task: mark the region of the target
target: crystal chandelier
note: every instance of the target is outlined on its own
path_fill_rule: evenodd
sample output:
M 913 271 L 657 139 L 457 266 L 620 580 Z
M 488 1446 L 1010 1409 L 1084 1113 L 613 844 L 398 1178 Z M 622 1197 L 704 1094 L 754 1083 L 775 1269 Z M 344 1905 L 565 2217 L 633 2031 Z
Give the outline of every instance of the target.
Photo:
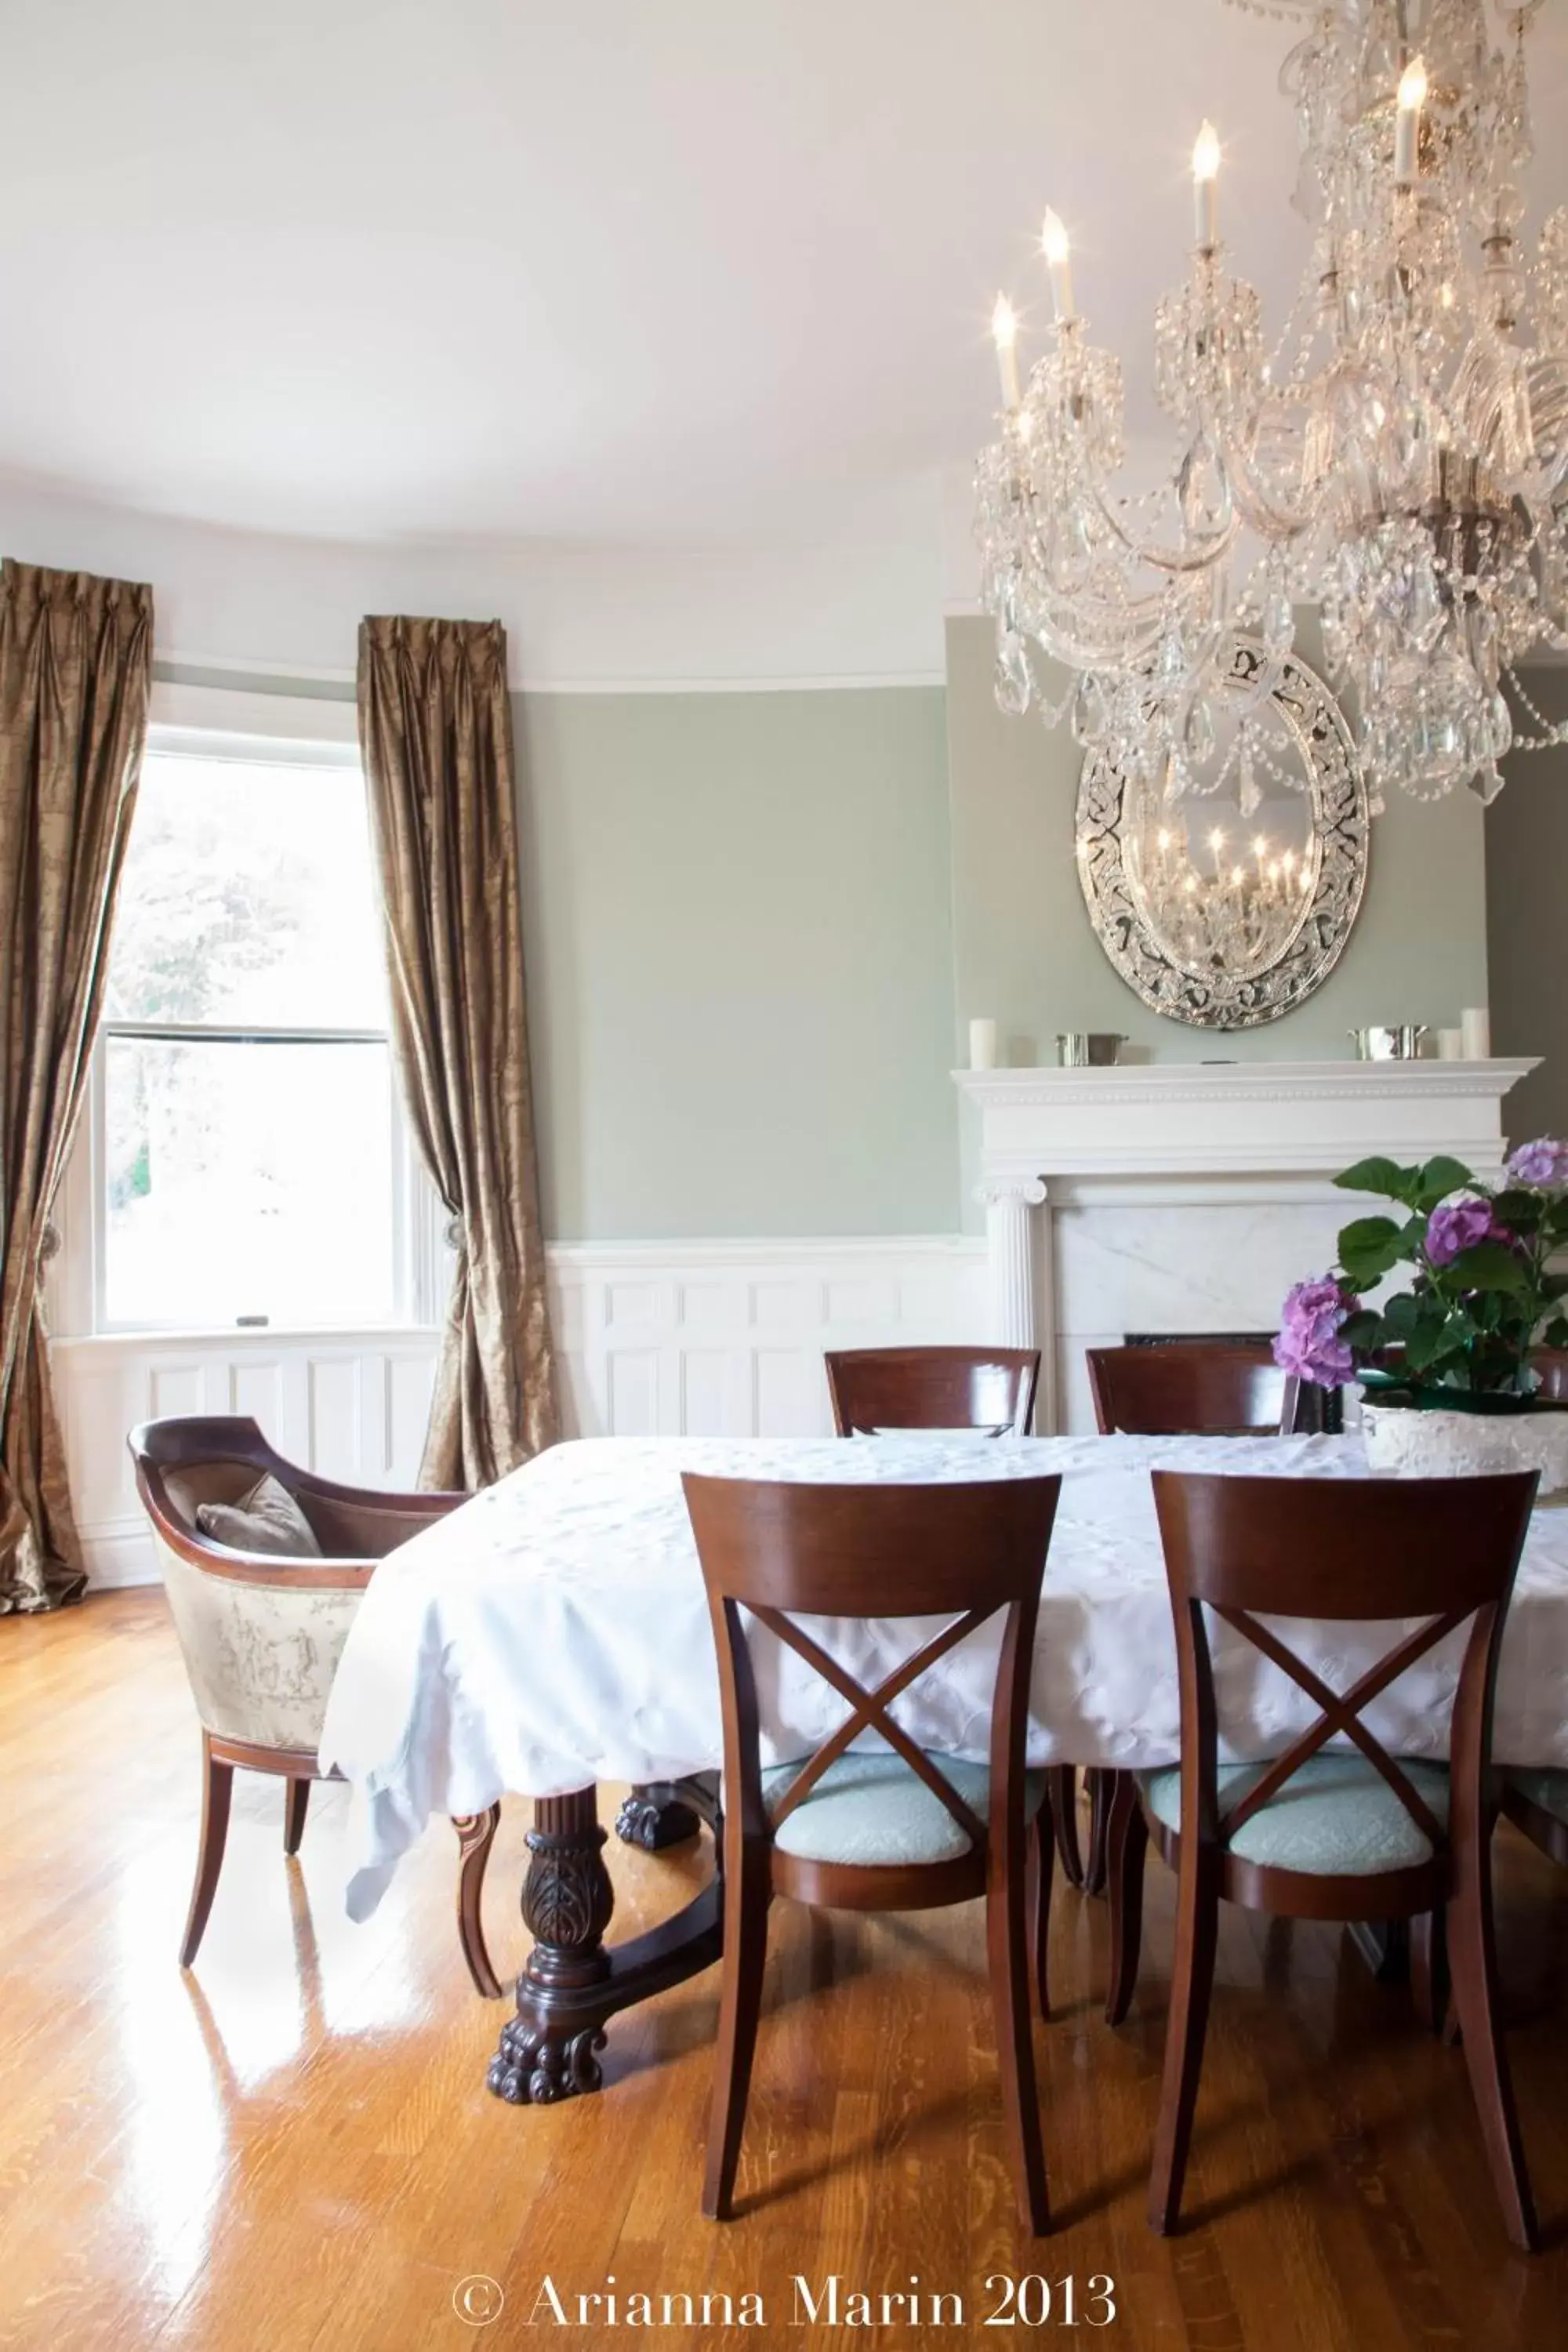
M 1493 41 L 1485 0 L 1270 0 L 1272 12 L 1311 20 L 1280 79 L 1298 112 L 1301 161 L 1296 204 L 1310 226 L 1310 256 L 1277 344 L 1266 347 L 1258 293 L 1231 271 L 1217 230 L 1220 142 L 1205 122 L 1193 152 L 1194 242 L 1188 276 L 1156 311 L 1154 390 L 1178 441 L 1164 478 L 1136 496 L 1117 482 L 1124 466 L 1122 371 L 1076 310 L 1067 231 L 1047 213 L 1043 241 L 1057 318 L 1046 350 L 1021 381 L 1014 312 L 999 297 L 993 324 L 1005 402 L 999 438 L 981 456 L 977 489 L 984 604 L 997 623 L 997 698 L 1009 712 L 1037 706 L 1168 802 L 1229 785 L 1249 814 L 1252 727 L 1216 724 L 1239 634 L 1266 648 L 1249 709 L 1260 723 L 1293 643 L 1295 607 L 1318 607 L 1328 670 L 1358 715 L 1360 750 L 1374 811 L 1389 785 L 1434 799 L 1461 782 L 1489 802 L 1505 751 L 1562 740 L 1520 684 L 1515 665 L 1531 652 L 1568 649 L 1568 207 L 1550 216 L 1532 257 L 1521 249 L 1521 177 L 1530 154 L 1523 38 L 1541 0 L 1507 9 L 1502 47 Z M 1074 673 L 1059 703 L 1043 692 L 1040 653 Z

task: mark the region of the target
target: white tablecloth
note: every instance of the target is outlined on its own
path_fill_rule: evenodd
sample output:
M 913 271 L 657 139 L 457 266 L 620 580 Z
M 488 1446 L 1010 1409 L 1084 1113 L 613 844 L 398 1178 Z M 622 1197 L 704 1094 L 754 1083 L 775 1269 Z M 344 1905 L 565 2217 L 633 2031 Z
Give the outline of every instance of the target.
M 557 1446 L 412 1540 L 376 1569 L 351 1632 L 331 1695 L 321 1755 L 352 1781 L 349 1911 L 365 1917 L 430 1816 L 474 1813 L 509 1791 L 547 1796 L 603 1780 L 654 1781 L 718 1766 L 721 1757 L 720 1703 L 705 1595 L 679 1483 L 680 1470 L 829 1482 L 952 1480 L 1062 1472 L 1064 1486 L 1045 1577 L 1032 1696 L 1030 1761 L 1146 1767 L 1175 1759 L 1179 1716 L 1173 1627 L 1148 1473 L 1152 1466 L 1329 1477 L 1366 1475 L 1365 1458 L 1354 1438 L 999 1440 L 900 1435 L 847 1441 L 589 1440 Z M 1507 1629 L 1497 1698 L 1495 1752 L 1502 1762 L 1568 1765 L 1568 1509 L 1546 1506 L 1536 1512 Z M 1216 1682 L 1226 1752 L 1242 1759 L 1273 1755 L 1316 1716 L 1304 1694 L 1238 1635 L 1215 1628 Z M 950 1655 L 897 1704 L 900 1720 L 922 1745 L 984 1757 L 995 1652 L 994 1627 Z M 771 1761 L 805 1753 L 842 1718 L 842 1702 L 794 1655 L 758 1642 L 758 1680 Z M 1431 1652 L 1367 1712 L 1369 1726 L 1392 1751 L 1442 1755 L 1462 1636 Z M 1389 1629 L 1317 1623 L 1291 1628 L 1289 1643 L 1331 1686 L 1344 1688 L 1398 1637 Z M 826 1645 L 870 1685 L 915 1644 L 910 1621 L 828 1628 Z

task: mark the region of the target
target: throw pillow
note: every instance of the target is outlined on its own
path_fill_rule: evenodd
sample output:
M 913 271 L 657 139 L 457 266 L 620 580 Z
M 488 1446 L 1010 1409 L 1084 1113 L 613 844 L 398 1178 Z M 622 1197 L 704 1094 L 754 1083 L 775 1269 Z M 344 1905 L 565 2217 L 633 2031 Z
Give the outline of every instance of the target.
M 235 1504 L 205 1503 L 197 1507 L 197 1528 L 222 1548 L 282 1558 L 321 1558 L 321 1547 L 297 1500 L 273 1475 L 266 1474 Z

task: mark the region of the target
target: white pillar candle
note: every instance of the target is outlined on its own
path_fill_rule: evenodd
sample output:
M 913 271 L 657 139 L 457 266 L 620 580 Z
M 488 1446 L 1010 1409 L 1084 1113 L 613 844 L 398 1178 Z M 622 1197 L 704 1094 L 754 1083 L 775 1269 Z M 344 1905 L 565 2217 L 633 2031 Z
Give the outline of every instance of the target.
M 993 1018 L 971 1019 L 969 1025 L 970 1067 L 975 1070 L 988 1070 L 996 1067 L 997 1024 Z
M 1489 1059 L 1491 1055 L 1489 1013 L 1487 1008 L 1465 1008 L 1461 1014 L 1461 1027 L 1463 1059 L 1474 1061 Z
M 1196 245 L 1206 253 L 1217 244 L 1217 174 L 1220 160 L 1219 142 L 1213 124 L 1205 120 L 1193 150 L 1194 211 Z
M 1395 132 L 1394 179 L 1401 187 L 1413 184 L 1417 174 L 1419 120 L 1427 96 L 1427 79 L 1423 58 L 1417 57 L 1405 67 L 1398 87 Z
M 1458 1061 L 1465 1058 L 1464 1035 L 1462 1028 L 1445 1028 L 1438 1029 L 1437 1035 L 1438 1058 L 1447 1061 Z
M 1075 317 L 1069 241 L 1064 224 L 1053 209 L 1048 209 L 1045 216 L 1042 236 L 1042 250 L 1047 265 L 1057 320 L 1064 322 Z

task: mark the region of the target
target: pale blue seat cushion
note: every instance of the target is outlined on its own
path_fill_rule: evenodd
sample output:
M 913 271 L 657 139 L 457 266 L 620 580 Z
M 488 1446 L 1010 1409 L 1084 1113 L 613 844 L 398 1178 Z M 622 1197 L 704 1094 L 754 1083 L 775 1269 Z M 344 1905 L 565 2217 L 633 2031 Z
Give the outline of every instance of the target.
M 1418 1865 L 1434 1858 L 1432 1843 L 1375 1768 L 1358 1753 L 1318 1753 L 1293 1773 L 1275 1797 L 1243 1824 L 1229 1846 L 1230 1853 L 1251 1863 L 1322 1875 L 1361 1875 Z M 1180 1831 L 1181 1794 L 1179 1768 L 1138 1774 L 1149 1810 L 1166 1826 Z M 1447 1822 L 1449 1790 L 1447 1769 L 1405 1760 L 1400 1767 L 1438 1822 Z M 1255 1786 L 1268 1768 L 1266 1763 L 1219 1766 L 1217 1784 L 1222 1818 Z
M 1509 1783 L 1539 1808 L 1568 1823 L 1568 1769 L 1543 1768 L 1510 1768 L 1506 1776 Z
M 961 1857 L 973 1850 L 971 1838 L 909 1765 L 891 1751 L 854 1750 L 837 1759 L 778 1829 L 774 1841 L 777 1849 L 798 1858 L 828 1863 L 885 1866 L 932 1864 Z M 936 1769 L 983 1822 L 989 1815 L 989 1774 L 987 1766 L 926 1750 Z M 805 1758 L 762 1771 L 763 1802 L 771 1813 L 805 1766 Z M 1045 1773 L 1026 1774 L 1026 1814 L 1031 1818 L 1038 1811 L 1046 1790 Z

